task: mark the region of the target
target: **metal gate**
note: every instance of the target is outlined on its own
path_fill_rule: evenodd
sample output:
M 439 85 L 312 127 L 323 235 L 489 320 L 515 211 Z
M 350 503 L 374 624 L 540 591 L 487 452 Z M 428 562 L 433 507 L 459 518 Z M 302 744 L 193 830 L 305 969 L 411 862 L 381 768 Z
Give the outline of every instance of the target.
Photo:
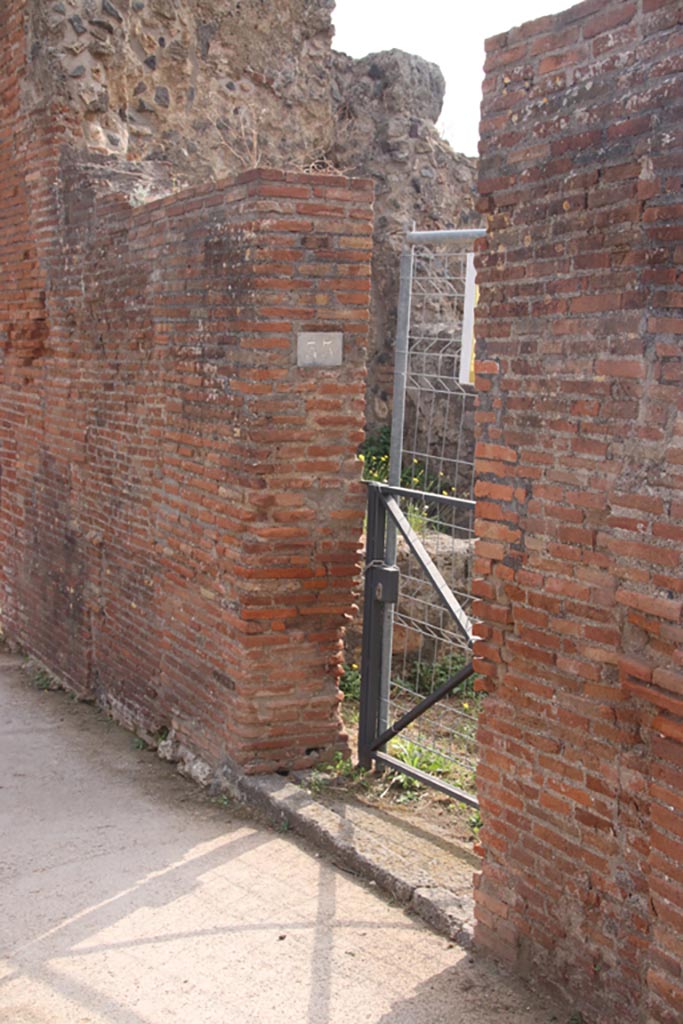
M 475 775 L 477 711 L 483 696 L 473 690 L 471 596 L 471 562 L 474 538 L 474 395 L 473 378 L 475 281 L 472 245 L 483 230 L 409 233 L 402 259 L 395 359 L 394 395 L 388 480 L 369 482 L 359 737 L 359 759 L 366 768 L 374 762 L 398 770 L 476 807 Z

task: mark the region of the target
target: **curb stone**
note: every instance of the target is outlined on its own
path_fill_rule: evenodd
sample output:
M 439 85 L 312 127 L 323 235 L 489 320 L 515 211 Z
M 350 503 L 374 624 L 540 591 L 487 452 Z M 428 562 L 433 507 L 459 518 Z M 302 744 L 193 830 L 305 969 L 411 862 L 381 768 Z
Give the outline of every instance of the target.
M 424 880 L 409 877 L 409 872 L 385 866 L 387 850 L 376 838 L 332 809 L 316 801 L 308 792 L 281 776 L 246 776 L 235 766 L 225 763 L 215 776 L 212 789 L 226 793 L 238 801 L 263 813 L 276 822 L 288 827 L 331 857 L 338 865 L 356 873 L 388 894 L 407 909 L 413 912 L 434 929 L 465 949 L 471 949 L 473 942 L 473 902 L 439 885 L 425 885 Z

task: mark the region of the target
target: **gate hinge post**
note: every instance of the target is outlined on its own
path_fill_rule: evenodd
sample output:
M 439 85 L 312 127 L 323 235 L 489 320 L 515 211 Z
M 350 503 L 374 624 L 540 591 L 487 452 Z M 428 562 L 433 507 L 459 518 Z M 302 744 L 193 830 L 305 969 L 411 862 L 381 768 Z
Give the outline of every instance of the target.
M 364 598 L 363 631 L 361 658 L 361 695 L 358 740 L 359 763 L 362 768 L 371 769 L 373 760 L 373 744 L 378 732 L 380 723 L 379 716 L 381 660 L 381 648 L 376 638 L 381 635 L 385 606 L 382 599 L 378 599 L 378 588 L 381 595 L 385 594 L 387 583 L 380 574 L 383 567 L 386 524 L 386 513 L 379 487 L 372 483 L 368 483 L 367 541 Z

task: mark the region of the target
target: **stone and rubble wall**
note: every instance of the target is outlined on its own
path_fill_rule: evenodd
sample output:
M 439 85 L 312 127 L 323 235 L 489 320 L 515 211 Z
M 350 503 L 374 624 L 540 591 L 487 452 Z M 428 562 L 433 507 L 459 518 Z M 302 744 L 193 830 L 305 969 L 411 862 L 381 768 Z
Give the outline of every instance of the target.
M 683 14 L 676 0 L 591 0 L 489 40 L 481 126 L 480 207 L 488 219 L 488 237 L 479 245 L 477 511 L 477 614 L 482 620 L 475 661 L 490 691 L 481 720 L 479 781 L 485 858 L 477 890 L 477 941 L 530 975 L 551 981 L 592 1022 L 680 1023 L 683 998 L 683 365 L 681 169 L 683 165 Z
M 165 166 L 170 182 L 186 185 L 263 165 L 303 169 L 319 160 L 331 143 L 332 121 L 329 86 L 333 0 L 293 0 L 271 5 L 259 0 L 225 0 L 219 4 L 198 0 L 58 0 L 51 3 L 28 3 L 31 63 L 39 68 L 43 83 L 49 77 L 61 115 L 89 152 L 106 154 L 144 165 L 149 169 L 149 187 L 154 189 Z
M 439 68 L 417 56 L 394 50 L 355 60 L 333 50 L 332 0 L 224 0 L 220 3 L 207 0 L 57 0 L 48 4 L 29 3 L 30 60 L 38 82 L 53 92 L 52 110 L 87 154 L 117 159 L 135 179 L 136 195 L 148 198 L 259 166 L 299 170 L 326 170 L 374 179 L 376 195 L 366 417 L 370 433 L 390 422 L 399 259 L 405 232 L 414 225 L 423 230 L 479 225 L 481 218 L 476 209 L 476 160 L 455 153 L 436 130 L 446 85 Z
M 0 29 L 11 56 L 0 73 L 4 111 L 0 160 L 2 267 L 0 414 L 2 451 L 0 518 L 3 629 L 81 695 L 95 699 L 149 739 L 164 740 L 170 753 L 189 751 L 215 765 L 228 756 L 250 771 L 302 767 L 346 748 L 338 716 L 341 639 L 354 599 L 364 498 L 355 451 L 362 435 L 372 239 L 372 182 L 335 175 L 256 169 L 229 181 L 206 182 L 145 202 L 142 173 L 109 154 L 94 154 L 76 141 L 66 107 L 32 42 L 26 4 L 13 0 L 0 12 Z M 299 365 L 298 338 L 305 332 L 344 335 L 341 366 Z

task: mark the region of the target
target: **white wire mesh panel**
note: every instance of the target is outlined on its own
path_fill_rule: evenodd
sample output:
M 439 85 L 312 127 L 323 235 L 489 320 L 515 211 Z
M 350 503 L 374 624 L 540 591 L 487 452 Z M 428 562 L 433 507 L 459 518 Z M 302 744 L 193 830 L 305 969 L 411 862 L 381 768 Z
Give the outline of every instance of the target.
M 463 323 L 472 324 L 464 300 L 473 296 L 471 272 L 468 280 L 468 256 L 473 244 L 434 240 L 413 246 L 410 307 L 405 368 L 405 409 L 401 433 L 400 484 L 418 493 L 395 496 L 403 512 L 467 618 L 471 615 L 471 569 L 474 541 L 474 491 L 474 387 L 469 383 L 470 335 L 463 349 Z M 470 639 L 456 619 L 448 612 L 420 563 L 400 534 L 396 542 L 396 559 L 401 571 L 400 596 L 394 609 L 390 682 L 384 693 L 383 720 L 392 722 L 447 680 L 471 660 Z M 477 714 L 482 698 L 469 683 L 425 712 L 392 742 L 391 753 L 411 766 L 446 777 L 460 789 L 473 793 L 475 783 Z M 451 498 L 466 499 L 462 506 L 451 502 Z
M 405 402 L 406 408 L 402 444 L 402 478 L 406 485 L 440 493 L 445 490 L 462 498 L 473 498 L 473 467 L 474 387 L 460 382 L 460 374 L 463 344 L 463 329 L 468 250 L 448 243 L 414 246 Z

